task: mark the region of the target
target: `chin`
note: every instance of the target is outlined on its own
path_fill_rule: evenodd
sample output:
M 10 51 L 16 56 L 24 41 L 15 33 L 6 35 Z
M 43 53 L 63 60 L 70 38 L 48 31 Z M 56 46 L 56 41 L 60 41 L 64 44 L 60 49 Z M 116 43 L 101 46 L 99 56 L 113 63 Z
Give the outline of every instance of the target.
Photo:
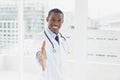
M 56 34 L 60 33 L 59 32 L 57 29 L 57 31 L 54 30 L 53 32 Z

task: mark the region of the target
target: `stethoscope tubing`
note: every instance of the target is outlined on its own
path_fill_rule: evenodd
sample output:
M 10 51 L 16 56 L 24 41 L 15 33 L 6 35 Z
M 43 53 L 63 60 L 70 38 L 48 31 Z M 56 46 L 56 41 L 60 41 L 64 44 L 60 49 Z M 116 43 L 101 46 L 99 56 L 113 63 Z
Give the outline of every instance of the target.
M 55 47 L 53 43 L 47 34 L 45 30 L 44 29 L 44 33 L 47 38 L 51 44 L 53 49 L 53 52 L 56 52 Z M 60 34 L 63 39 L 66 40 L 62 35 L 63 34 Z M 65 50 L 66 50 L 63 44 L 62 45 Z
M 48 36 L 45 30 L 44 29 L 44 33 L 47 38 L 51 44 L 54 49 L 54 44 L 53 43 Z

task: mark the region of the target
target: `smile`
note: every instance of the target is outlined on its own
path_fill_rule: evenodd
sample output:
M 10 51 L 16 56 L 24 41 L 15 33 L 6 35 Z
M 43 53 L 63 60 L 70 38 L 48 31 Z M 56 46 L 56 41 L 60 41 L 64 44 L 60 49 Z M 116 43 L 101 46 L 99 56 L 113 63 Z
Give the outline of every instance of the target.
M 58 27 L 57 26 L 53 26 L 54 29 L 58 29 Z

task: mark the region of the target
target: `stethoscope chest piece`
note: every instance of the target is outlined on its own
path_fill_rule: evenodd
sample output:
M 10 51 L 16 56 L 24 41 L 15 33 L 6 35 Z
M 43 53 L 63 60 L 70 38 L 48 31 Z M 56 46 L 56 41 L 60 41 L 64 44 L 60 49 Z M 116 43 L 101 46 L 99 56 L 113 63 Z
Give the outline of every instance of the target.
M 56 51 L 55 47 L 53 43 L 50 39 L 45 31 L 44 30 L 45 35 L 51 44 L 53 49 L 52 50 L 53 53 L 56 53 Z
M 54 47 L 52 51 L 54 53 L 56 53 L 56 49 Z

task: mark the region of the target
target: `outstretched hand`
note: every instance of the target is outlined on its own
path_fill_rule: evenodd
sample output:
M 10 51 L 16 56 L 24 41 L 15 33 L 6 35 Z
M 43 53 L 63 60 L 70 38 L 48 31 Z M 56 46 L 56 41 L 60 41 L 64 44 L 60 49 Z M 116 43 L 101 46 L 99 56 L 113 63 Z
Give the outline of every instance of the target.
M 43 41 L 43 42 L 40 52 L 41 50 L 40 55 L 39 61 L 41 66 L 42 66 L 42 70 L 44 71 L 46 67 L 46 61 L 47 57 L 46 52 L 45 46 L 46 48 L 46 41 Z

